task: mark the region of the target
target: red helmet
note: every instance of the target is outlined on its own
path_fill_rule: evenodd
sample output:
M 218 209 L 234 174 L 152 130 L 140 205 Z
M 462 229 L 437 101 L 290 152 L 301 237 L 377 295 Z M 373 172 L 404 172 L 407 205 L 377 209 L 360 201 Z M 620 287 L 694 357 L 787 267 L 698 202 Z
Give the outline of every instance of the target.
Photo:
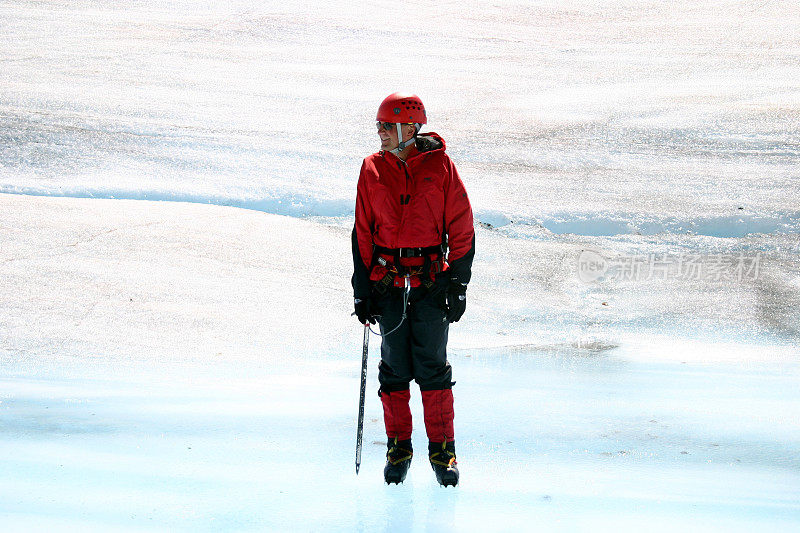
M 412 123 L 427 124 L 426 112 L 423 104 L 421 100 L 418 96 L 411 94 L 397 92 L 390 95 L 384 99 L 379 108 L 377 114 L 377 121 L 383 122 L 400 123 Z

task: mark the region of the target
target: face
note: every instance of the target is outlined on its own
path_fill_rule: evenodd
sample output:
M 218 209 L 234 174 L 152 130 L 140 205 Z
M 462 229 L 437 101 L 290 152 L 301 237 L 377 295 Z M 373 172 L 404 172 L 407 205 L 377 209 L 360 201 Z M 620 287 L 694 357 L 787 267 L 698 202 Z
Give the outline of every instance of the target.
M 377 122 L 377 129 L 381 142 L 381 150 L 386 151 L 394 149 L 399 145 L 396 124 L 383 122 Z M 413 135 L 414 125 L 404 124 L 400 126 L 404 141 L 410 139 Z

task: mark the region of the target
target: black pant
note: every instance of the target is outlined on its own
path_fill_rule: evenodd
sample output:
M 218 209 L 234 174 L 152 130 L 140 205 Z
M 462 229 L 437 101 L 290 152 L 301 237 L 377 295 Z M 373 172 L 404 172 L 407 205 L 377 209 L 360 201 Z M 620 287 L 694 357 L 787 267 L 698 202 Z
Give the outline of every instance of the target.
M 406 318 L 397 330 L 382 339 L 381 352 L 381 361 L 379 365 L 379 381 L 383 391 L 390 392 L 408 389 L 412 379 L 418 383 L 421 390 L 449 389 L 453 386 L 451 365 L 447 362 L 446 348 L 448 337 L 449 323 L 446 318 L 443 290 L 434 295 L 423 287 L 416 287 L 410 292 Z M 379 322 L 382 335 L 388 333 L 401 322 L 403 310 L 403 290 L 394 288 L 376 301 L 381 315 Z

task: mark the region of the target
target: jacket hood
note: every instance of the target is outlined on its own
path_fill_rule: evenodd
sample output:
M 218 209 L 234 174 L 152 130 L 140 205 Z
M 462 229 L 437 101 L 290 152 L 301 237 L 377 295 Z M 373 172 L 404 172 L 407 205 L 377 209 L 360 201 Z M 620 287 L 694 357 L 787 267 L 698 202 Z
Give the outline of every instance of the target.
M 418 134 L 416 140 L 416 147 L 419 152 L 422 153 L 440 150 L 444 151 L 446 149 L 446 145 L 444 141 L 437 133 L 432 132 L 428 132 L 423 134 Z
M 423 134 L 419 134 L 416 136 L 415 147 L 418 152 L 410 156 L 409 160 L 436 152 L 444 152 L 446 148 L 445 141 L 437 134 L 433 132 L 427 132 Z M 397 157 L 397 156 L 389 151 L 383 151 L 383 150 L 377 153 L 383 157 L 390 155 Z

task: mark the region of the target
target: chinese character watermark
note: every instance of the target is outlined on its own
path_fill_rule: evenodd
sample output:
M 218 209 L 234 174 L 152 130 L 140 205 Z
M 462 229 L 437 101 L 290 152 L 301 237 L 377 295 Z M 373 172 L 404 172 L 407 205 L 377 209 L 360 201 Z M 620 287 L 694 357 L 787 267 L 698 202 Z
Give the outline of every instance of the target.
M 598 251 L 590 250 L 582 250 L 578 257 L 577 266 L 578 276 L 581 281 L 588 283 L 599 281 L 632 281 L 671 280 L 685 280 L 715 282 L 740 282 L 758 279 L 762 268 L 762 256 L 760 252 L 753 255 L 737 254 L 658 254 L 652 253 L 645 256 L 625 255 L 607 257 Z

